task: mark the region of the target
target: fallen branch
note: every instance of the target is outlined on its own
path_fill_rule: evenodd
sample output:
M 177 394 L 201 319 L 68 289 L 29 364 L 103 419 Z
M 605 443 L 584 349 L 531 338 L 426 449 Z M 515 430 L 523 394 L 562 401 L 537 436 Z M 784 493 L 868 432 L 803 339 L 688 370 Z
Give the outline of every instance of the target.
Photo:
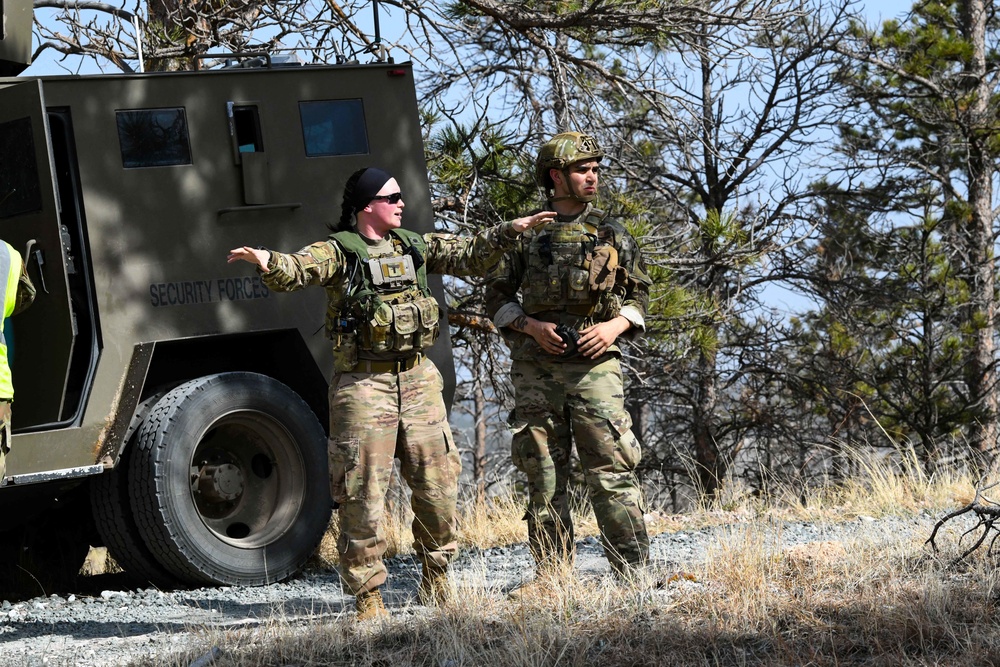
M 1000 484 L 1000 480 L 985 486 L 977 486 L 974 499 L 967 506 L 949 513 L 936 523 L 932 532 L 926 543 L 930 545 L 935 552 L 938 551 L 935 539 L 939 529 L 952 519 L 970 513 L 974 514 L 977 518 L 977 523 L 960 535 L 959 544 L 967 536 L 981 531 L 973 545 L 953 561 L 952 565 L 956 564 L 981 547 L 992 534 L 987 551 L 987 555 L 994 555 L 994 549 L 1000 534 L 1000 528 L 996 524 L 1000 517 L 1000 504 L 988 497 L 986 493 Z

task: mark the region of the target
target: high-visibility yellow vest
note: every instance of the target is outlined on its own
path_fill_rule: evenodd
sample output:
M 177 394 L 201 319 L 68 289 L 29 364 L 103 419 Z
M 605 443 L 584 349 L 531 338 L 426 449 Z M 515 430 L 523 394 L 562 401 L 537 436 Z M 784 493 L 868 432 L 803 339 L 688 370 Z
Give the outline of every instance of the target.
M 0 247 L 0 286 L 0 291 L 4 296 L 3 309 L 4 319 L 10 316 L 15 308 L 18 283 L 22 267 L 22 259 L 19 253 L 7 242 L 1 242 Z M 0 400 L 12 400 L 14 393 L 11 372 L 7 356 L 7 342 L 0 326 Z

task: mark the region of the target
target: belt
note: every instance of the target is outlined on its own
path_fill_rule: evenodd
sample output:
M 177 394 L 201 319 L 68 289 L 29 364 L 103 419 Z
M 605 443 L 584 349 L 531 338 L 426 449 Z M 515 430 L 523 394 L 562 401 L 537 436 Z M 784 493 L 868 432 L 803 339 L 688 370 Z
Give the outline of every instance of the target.
M 417 366 L 426 358 L 425 355 L 419 353 L 414 356 L 400 359 L 380 361 L 381 360 L 360 360 L 352 370 L 351 372 L 360 373 L 398 373 L 409 370 Z
M 579 304 L 577 305 L 555 306 L 550 308 L 546 308 L 526 313 L 531 316 L 536 317 L 538 313 L 553 313 L 557 315 L 560 313 L 566 313 L 583 317 L 592 316 L 597 306 L 589 304 Z

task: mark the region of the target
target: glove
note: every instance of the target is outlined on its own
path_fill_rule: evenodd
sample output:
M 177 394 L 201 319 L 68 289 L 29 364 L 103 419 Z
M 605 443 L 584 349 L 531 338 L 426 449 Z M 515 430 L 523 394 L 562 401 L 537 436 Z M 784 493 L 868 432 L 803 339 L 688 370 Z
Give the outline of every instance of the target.
M 589 278 L 589 286 L 592 291 L 606 291 L 614 285 L 616 269 L 618 265 L 618 252 L 612 245 L 604 244 L 596 247 L 591 260 Z

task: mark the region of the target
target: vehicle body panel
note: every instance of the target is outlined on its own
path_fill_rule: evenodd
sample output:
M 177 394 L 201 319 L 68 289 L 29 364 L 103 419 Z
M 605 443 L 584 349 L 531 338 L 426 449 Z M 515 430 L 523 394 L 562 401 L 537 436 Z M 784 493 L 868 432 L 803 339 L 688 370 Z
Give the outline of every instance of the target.
M 163 74 L 50 77 L 28 80 L 0 80 L 0 100 L 7 115 L 12 91 L 37 85 L 45 109 L 63 114 L 71 125 L 70 170 L 60 177 L 79 182 L 62 201 L 62 217 L 79 217 L 81 231 L 75 247 L 63 248 L 51 231 L 43 238 L 38 223 L 21 215 L 2 220 L 4 237 L 18 249 L 37 236 L 47 293 L 42 290 L 38 263 L 26 257 L 39 294 L 35 305 L 14 319 L 15 447 L 8 463 L 9 474 L 16 476 L 48 470 L 89 466 L 120 447 L 105 445 L 124 396 L 133 407 L 139 397 L 134 390 L 143 368 L 129 370 L 138 346 L 164 341 L 293 328 L 300 332 L 323 375 L 330 376 L 330 345 L 322 330 L 326 296 L 320 288 L 289 294 L 271 294 L 248 264 L 226 265 L 227 249 L 252 244 L 290 252 L 327 235 L 340 216 L 342 185 L 352 171 L 375 163 L 393 172 L 406 196 L 405 226 L 420 232 L 432 231 L 433 224 L 411 68 L 408 64 L 365 65 L 232 70 Z M 55 382 L 64 382 L 67 352 L 54 361 L 50 350 L 31 350 L 28 341 L 43 341 L 46 347 L 72 327 L 64 320 L 54 324 L 48 309 L 56 291 L 63 293 L 65 256 L 70 256 L 91 286 L 96 335 L 92 352 L 77 363 L 94 367 L 76 416 L 69 406 L 36 407 Z M 152 109 L 182 109 L 189 135 L 190 164 L 124 168 L 116 113 Z M 362 100 L 369 150 L 365 154 L 310 157 L 305 153 L 299 106 L 305 101 Z M 232 138 L 227 106 L 256 107 L 264 150 L 253 153 L 255 188 L 248 196 L 243 165 Z M 446 377 L 452 367 L 446 337 L 434 347 Z M 58 368 L 58 373 L 38 366 L 44 358 Z M 51 227 L 54 196 L 45 203 Z

